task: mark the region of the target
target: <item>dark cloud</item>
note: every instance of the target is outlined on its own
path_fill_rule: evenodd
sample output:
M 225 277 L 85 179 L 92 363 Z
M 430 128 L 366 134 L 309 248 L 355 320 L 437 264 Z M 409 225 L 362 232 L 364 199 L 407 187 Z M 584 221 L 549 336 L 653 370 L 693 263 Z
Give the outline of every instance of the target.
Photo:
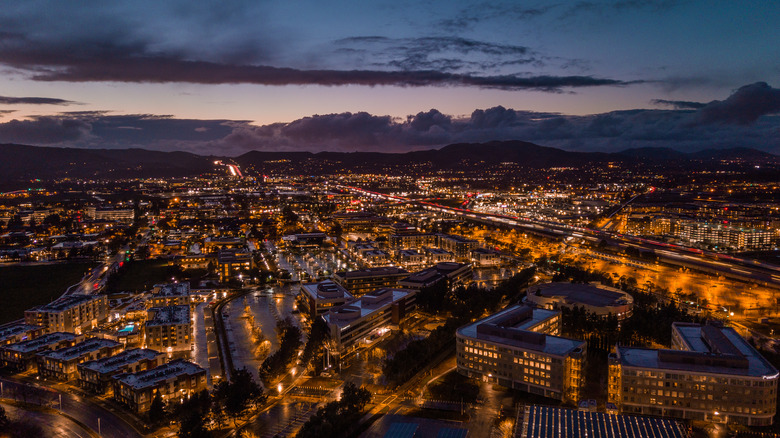
M 433 108 L 401 119 L 364 112 L 315 115 L 288 122 L 257 126 L 248 121 L 232 120 L 193 120 L 154 115 L 114 115 L 102 112 L 69 112 L 56 117 L 40 117 L 25 121 L 14 120 L 0 124 L 0 143 L 58 144 L 67 146 L 120 148 L 139 147 L 163 150 L 184 150 L 203 154 L 236 155 L 252 150 L 281 151 L 355 151 L 400 152 L 437 147 L 452 143 L 518 139 L 570 150 L 591 150 L 614 151 L 635 147 L 668 147 L 685 151 L 724 147 L 750 147 L 780 154 L 780 115 L 776 104 L 777 90 L 759 82 L 742 88 L 723 101 L 715 101 L 695 110 L 688 104 L 672 109 L 641 109 L 580 116 L 514 110 L 500 106 L 476 110 L 466 117 L 453 117 Z
M 34 97 L 18 97 L 0 96 L 0 104 L 7 104 L 11 105 L 20 104 L 30 104 L 53 105 L 69 105 L 76 104 L 76 102 L 56 98 Z
M 689 101 L 666 100 L 662 99 L 655 99 L 650 102 L 656 105 L 668 106 L 677 109 L 700 109 L 707 105 L 705 103 Z
M 703 123 L 750 124 L 755 122 L 761 116 L 780 112 L 780 89 L 773 88 L 764 82 L 758 82 L 740 88 L 724 101 L 713 101 L 703 107 L 699 110 L 697 122 Z

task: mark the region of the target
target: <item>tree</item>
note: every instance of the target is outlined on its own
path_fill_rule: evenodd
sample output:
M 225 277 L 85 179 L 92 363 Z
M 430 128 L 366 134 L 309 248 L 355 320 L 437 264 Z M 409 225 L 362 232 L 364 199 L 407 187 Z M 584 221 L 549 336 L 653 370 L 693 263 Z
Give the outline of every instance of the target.
M 5 410 L 1 404 L 0 406 L 0 431 L 1 431 L 5 430 L 8 426 L 10 422 L 10 421 L 7 416 Z
M 176 416 L 178 418 L 180 426 L 178 436 L 184 438 L 207 438 L 213 436 L 206 426 L 206 420 L 212 409 L 212 397 L 207 390 L 204 390 L 178 405 L 175 410 Z
M 159 425 L 166 418 L 167 414 L 166 407 L 164 402 L 159 391 L 155 391 L 155 395 L 151 403 L 150 408 L 148 415 L 149 417 L 149 421 L 154 425 Z
M 265 402 L 266 398 L 261 388 L 246 369 L 242 368 L 234 371 L 231 376 L 230 382 L 222 381 L 215 389 L 214 393 L 215 401 L 221 405 L 226 415 L 233 419 L 234 424 L 237 428 L 237 420 L 246 414 L 250 408 L 255 408 L 259 405 Z

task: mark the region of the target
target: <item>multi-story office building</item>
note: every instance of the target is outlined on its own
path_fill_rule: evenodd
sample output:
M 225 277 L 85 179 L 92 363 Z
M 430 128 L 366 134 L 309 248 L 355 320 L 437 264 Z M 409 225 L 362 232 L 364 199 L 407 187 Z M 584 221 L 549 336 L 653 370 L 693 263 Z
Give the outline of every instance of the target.
M 193 363 L 179 359 L 146 371 L 118 375 L 114 377 L 113 392 L 114 399 L 130 408 L 137 413 L 142 413 L 148 411 L 156 394 L 159 393 L 163 401 L 177 401 L 199 392 L 207 388 L 207 371 Z
M 38 368 L 38 372 L 41 377 L 67 381 L 77 377 L 77 365 L 84 362 L 112 356 L 123 349 L 122 344 L 111 340 L 100 338 L 91 338 L 69 347 L 38 353 L 37 358 Z
M 468 261 L 470 258 L 470 252 L 478 247 L 478 243 L 476 240 L 468 239 L 462 236 L 446 234 L 437 234 L 439 247 L 452 253 L 453 253 L 457 260 L 461 260 Z
M 514 306 L 457 330 L 457 369 L 460 374 L 538 395 L 565 401 L 578 401 L 584 380 L 583 376 L 587 342 L 556 336 L 560 326 L 560 312 L 543 309 L 535 309 L 525 306 Z
M 451 262 L 443 262 L 414 273 L 399 281 L 399 286 L 401 287 L 420 291 L 421 290 L 440 286 L 452 290 L 461 285 L 465 286 L 471 283 L 473 279 L 473 270 L 470 264 Z
M 82 340 L 82 336 L 66 332 L 55 332 L 42 335 L 34 339 L 7 345 L 0 347 L 0 356 L 3 366 L 16 371 L 25 371 L 32 366 L 36 364 L 36 355 L 41 352 L 59 349 L 72 346 Z
M 191 325 L 190 308 L 189 304 L 176 306 L 154 307 L 147 310 L 147 320 L 144 324 L 144 330 L 145 346 L 154 350 L 170 352 L 175 351 L 190 350 L 192 339 L 191 333 L 192 329 Z
M 25 324 L 42 326 L 47 333 L 59 331 L 72 332 L 79 334 L 86 330 L 96 327 L 98 323 L 108 318 L 108 307 L 106 295 L 67 295 L 47 304 L 35 307 L 25 311 Z
M 529 287 L 526 293 L 525 302 L 534 306 L 550 309 L 579 307 L 598 316 L 604 317 L 612 314 L 619 320 L 627 319 L 631 314 L 633 307 L 633 297 L 627 293 L 615 288 L 602 285 L 598 283 L 582 284 L 563 282 L 552 282 L 554 283 L 539 284 Z
M 43 327 L 35 325 L 26 324 L 21 320 L 9 323 L 0 326 L 0 346 L 11 344 L 33 339 L 43 333 L 44 331 Z
M 483 248 L 476 248 L 471 251 L 471 261 L 475 266 L 486 267 L 490 267 L 499 266 L 502 260 L 502 256 L 500 252 L 495 250 Z
M 220 280 L 224 282 L 236 276 L 241 272 L 250 270 L 253 266 L 253 260 L 252 256 L 248 251 L 240 250 L 227 249 L 225 250 L 219 250 L 217 258 L 217 266 L 220 277 Z
M 656 349 L 617 347 L 615 353 L 610 354 L 608 387 L 609 399 L 624 413 L 654 415 L 694 420 L 735 423 L 753 426 L 771 426 L 776 410 L 778 378 L 778 371 L 732 328 L 713 323 L 703 325 L 687 323 L 674 323 L 672 327 L 673 349 Z
M 301 287 L 301 293 L 299 301 L 299 305 L 302 311 L 312 320 L 321 315 L 327 312 L 332 308 L 343 305 L 354 300 L 354 298 L 346 289 L 330 280 L 326 280 L 321 282 L 304 284 Z
M 399 325 L 416 306 L 415 299 L 416 292 L 410 290 L 383 288 L 367 293 L 357 300 L 345 305 L 329 310 L 323 317 L 328 325 L 330 332 L 330 340 L 328 348 L 329 355 L 334 358 L 340 363 L 363 347 L 370 347 L 385 333 L 395 326 Z
M 159 307 L 183 305 L 191 305 L 190 283 L 186 282 L 182 282 L 178 283 L 155 284 L 150 298 L 147 302 L 147 307 Z
M 165 362 L 165 354 L 149 349 L 136 348 L 127 350 L 116 355 L 86 362 L 77 365 L 78 375 L 78 382 L 81 387 L 101 394 L 111 387 L 113 376 L 124 373 L 135 373 L 151 369 L 161 365 Z
M 333 280 L 340 285 L 348 290 L 354 296 L 361 296 L 367 293 L 383 287 L 397 287 L 399 280 L 409 275 L 409 272 L 403 269 L 395 267 L 377 267 L 362 270 L 350 271 L 341 271 L 333 274 Z
M 89 216 L 97 220 L 104 220 L 126 222 L 132 222 L 136 216 L 133 208 L 123 208 L 101 207 L 96 207 L 88 207 L 86 211 Z

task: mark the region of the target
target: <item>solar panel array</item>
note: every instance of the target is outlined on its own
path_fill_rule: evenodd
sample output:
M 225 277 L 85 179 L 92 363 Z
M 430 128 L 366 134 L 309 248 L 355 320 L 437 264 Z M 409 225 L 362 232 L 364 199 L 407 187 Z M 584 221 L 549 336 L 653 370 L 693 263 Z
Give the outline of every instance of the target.
M 419 427 L 417 423 L 407 423 L 393 422 L 390 426 L 387 432 L 385 433 L 384 438 L 413 438 L 416 432 L 418 427 Z
M 440 429 L 439 430 L 435 438 L 466 438 L 468 433 L 468 429 L 458 428 L 449 428 L 445 427 Z
M 532 406 L 527 409 L 523 438 L 650 438 L 685 438 L 677 422 L 666 419 L 579 411 L 552 407 Z

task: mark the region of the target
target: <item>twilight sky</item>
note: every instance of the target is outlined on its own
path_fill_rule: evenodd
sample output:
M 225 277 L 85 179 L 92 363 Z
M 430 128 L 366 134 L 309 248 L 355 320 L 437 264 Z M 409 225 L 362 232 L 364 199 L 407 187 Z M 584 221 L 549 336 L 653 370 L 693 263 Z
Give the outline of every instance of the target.
M 0 1 L 0 143 L 112 148 L 139 147 L 234 156 L 250 150 L 403 151 L 436 147 L 455 142 L 517 139 L 573 150 L 620 150 L 632 147 L 666 146 L 684 150 L 745 146 L 780 154 L 780 24 L 780 2 L 713 0 L 457 1 L 189 1 Z

